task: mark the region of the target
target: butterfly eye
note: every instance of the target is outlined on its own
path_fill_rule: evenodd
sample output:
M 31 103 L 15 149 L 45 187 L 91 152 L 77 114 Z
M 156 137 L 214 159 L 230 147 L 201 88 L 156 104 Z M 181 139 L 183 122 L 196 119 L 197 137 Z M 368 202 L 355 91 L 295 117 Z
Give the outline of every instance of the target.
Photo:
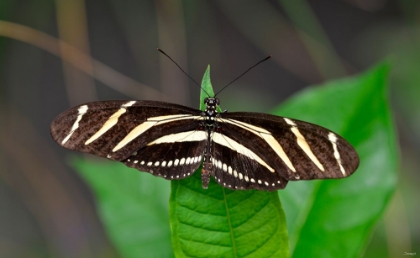
M 204 100 L 204 103 L 207 104 L 209 99 L 207 96 Z
M 220 102 L 218 98 L 215 98 L 216 105 L 219 105 Z

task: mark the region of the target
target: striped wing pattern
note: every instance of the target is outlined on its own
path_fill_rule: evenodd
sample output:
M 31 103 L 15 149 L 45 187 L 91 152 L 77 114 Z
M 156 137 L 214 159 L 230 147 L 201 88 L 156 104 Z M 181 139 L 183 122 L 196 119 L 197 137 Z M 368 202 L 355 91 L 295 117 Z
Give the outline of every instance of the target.
M 135 168 L 141 171 L 148 172 L 156 176 L 162 177 L 170 180 L 175 179 L 182 179 L 187 177 L 197 170 L 201 163 L 206 141 L 196 141 L 194 142 L 175 142 L 171 144 L 155 144 L 141 148 L 126 159 L 125 158 L 122 162 L 129 167 Z
M 193 119 L 201 113 L 197 110 L 173 104 L 169 105 L 165 103 L 152 101 L 101 101 L 99 102 L 94 102 L 72 108 L 59 115 L 51 124 L 51 134 L 54 140 L 64 147 L 70 149 L 92 154 L 114 160 L 120 161 L 126 158 L 139 149 L 145 146 L 150 142 L 160 137 L 163 133 L 168 134 L 191 130 L 197 127 L 197 122 Z M 140 125 L 144 125 L 143 131 L 138 130 L 138 136 L 118 150 L 113 151 L 118 144 L 122 142 L 128 134 Z M 154 120 L 149 118 L 159 118 Z M 176 120 L 176 126 L 173 125 Z
M 231 150 L 230 148 L 218 144 L 214 144 L 214 151 L 212 155 L 212 163 L 215 181 L 224 187 L 236 190 L 248 189 L 273 190 L 282 189 L 286 187 L 288 181 L 282 177 L 279 173 L 271 172 L 265 166 L 261 166 L 257 161 L 251 159 L 247 156 Z
M 281 177 L 287 180 L 303 180 L 337 178 L 343 178 L 352 174 L 357 168 L 359 164 L 359 159 L 357 153 L 351 145 L 340 136 L 329 130 L 317 125 L 292 119 L 266 114 L 242 112 L 222 114 L 224 133 L 239 141 L 244 138 L 249 140 L 241 142 L 250 148 L 261 154 L 265 161 L 272 166 Z M 253 125 L 258 125 L 258 128 L 252 128 Z M 266 130 L 265 134 L 260 130 Z
M 220 185 L 232 189 L 249 189 L 272 190 L 283 189 L 290 180 L 337 178 L 347 177 L 355 171 L 359 163 L 357 154 L 351 145 L 338 135 L 322 127 L 301 121 L 265 114 L 243 112 L 239 113 L 218 113 L 204 112 L 179 105 L 153 101 L 103 101 L 89 103 L 72 108 L 59 115 L 51 124 L 51 132 L 53 139 L 65 148 L 79 151 L 122 162 L 129 167 L 135 168 L 169 180 L 181 179 L 190 176 L 204 160 L 203 171 L 208 171 Z

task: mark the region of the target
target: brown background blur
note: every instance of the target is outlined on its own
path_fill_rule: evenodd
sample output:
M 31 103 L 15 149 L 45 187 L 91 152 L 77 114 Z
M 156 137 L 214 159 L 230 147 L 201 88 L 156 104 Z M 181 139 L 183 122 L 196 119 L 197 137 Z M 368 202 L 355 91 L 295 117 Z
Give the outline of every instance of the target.
M 272 59 L 255 69 L 219 95 L 223 109 L 249 111 L 267 112 L 300 89 L 329 80 L 356 74 L 385 59 L 392 63 L 390 96 L 401 145 L 401 159 L 399 188 L 375 231 L 363 257 L 399 257 L 411 249 L 420 254 L 420 225 L 418 221 L 420 188 L 420 104 L 420 2 L 415 0 L 398 0 L 236 1 L 190 1 L 44 0 L 33 1 L 15 0 L 0 0 L 0 257 L 118 257 L 117 253 L 107 237 L 98 217 L 90 190 L 69 165 L 68 158 L 72 153 L 58 146 L 49 136 L 49 125 L 55 116 L 69 107 L 89 101 L 115 99 L 140 99 L 163 100 L 198 108 L 199 88 L 192 83 L 166 58 L 155 50 L 159 46 L 181 65 L 195 80 L 200 81 L 207 64 L 211 64 L 212 83 L 216 91 L 265 56 L 272 55 Z M 77 48 L 61 43 L 53 38 L 59 38 Z

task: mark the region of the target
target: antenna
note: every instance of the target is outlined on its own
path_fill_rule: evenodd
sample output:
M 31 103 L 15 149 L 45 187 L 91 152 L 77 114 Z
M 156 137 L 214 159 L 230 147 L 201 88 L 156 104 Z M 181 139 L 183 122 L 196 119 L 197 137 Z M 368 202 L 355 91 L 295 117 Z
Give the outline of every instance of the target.
M 257 63 L 249 68 L 244 72 L 228 84 L 225 86 L 214 95 L 215 98 L 219 93 L 230 85 L 234 82 L 240 78 L 252 69 L 261 63 L 271 58 L 271 55 L 262 60 Z
M 159 48 L 156 49 L 172 61 L 184 74 L 198 86 L 209 96 L 210 96 L 195 80 L 182 69 L 178 63 L 174 61 L 171 57 L 162 50 Z

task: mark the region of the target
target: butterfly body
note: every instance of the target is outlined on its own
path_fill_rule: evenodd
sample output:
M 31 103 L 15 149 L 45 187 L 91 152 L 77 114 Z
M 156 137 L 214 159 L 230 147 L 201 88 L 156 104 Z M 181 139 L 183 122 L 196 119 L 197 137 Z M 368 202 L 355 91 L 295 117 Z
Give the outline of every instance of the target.
M 89 103 L 72 108 L 59 115 L 51 124 L 51 132 L 53 139 L 66 148 L 92 154 L 112 160 L 119 161 L 130 167 L 170 180 L 182 179 L 191 176 L 203 163 L 202 174 L 203 188 L 207 188 L 211 177 L 222 186 L 232 189 L 257 189 L 270 191 L 284 188 L 288 181 L 348 177 L 358 168 L 359 160 L 357 153 L 343 138 L 325 128 L 302 121 L 266 114 L 243 112 L 218 112 L 219 100 L 215 98 L 205 98 L 206 109 L 202 111 L 175 104 L 153 101 L 106 101 Z

